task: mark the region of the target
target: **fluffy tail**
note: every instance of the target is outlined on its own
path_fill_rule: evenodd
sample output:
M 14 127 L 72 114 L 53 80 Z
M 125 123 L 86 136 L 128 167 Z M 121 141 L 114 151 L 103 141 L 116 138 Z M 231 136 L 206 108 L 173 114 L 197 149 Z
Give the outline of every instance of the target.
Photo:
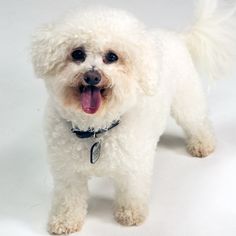
M 217 0 L 198 0 L 196 5 L 196 19 L 195 23 L 189 31 L 185 32 L 184 36 L 189 50 L 195 63 L 202 72 L 206 73 L 209 78 L 214 79 L 220 78 L 224 77 L 227 73 L 231 72 L 236 63 L 236 4 L 235 0 L 231 0 L 231 3 L 225 0 L 224 5 Z

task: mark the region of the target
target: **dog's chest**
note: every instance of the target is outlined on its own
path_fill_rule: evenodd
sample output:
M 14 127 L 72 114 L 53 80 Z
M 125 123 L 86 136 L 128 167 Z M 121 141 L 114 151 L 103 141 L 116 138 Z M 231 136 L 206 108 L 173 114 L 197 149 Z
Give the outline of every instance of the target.
M 127 138 L 126 135 L 118 134 L 115 130 L 108 133 L 104 135 L 98 136 L 98 138 L 91 138 L 81 139 L 71 132 L 68 132 L 68 130 L 61 131 L 64 131 L 57 135 L 51 133 L 48 138 L 49 150 L 50 154 L 49 157 L 60 166 L 64 166 L 68 171 L 82 172 L 89 175 L 107 175 L 113 170 L 119 168 L 120 165 L 124 165 L 125 161 L 121 159 L 124 158 L 124 153 L 126 146 L 125 142 Z

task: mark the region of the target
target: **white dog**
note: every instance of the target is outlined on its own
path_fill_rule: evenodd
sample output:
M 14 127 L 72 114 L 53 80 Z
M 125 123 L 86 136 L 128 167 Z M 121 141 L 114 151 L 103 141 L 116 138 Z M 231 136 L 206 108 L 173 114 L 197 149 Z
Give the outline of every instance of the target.
M 32 54 L 35 71 L 38 76 L 44 79 L 49 95 L 49 101 L 47 107 L 47 133 L 48 155 L 55 186 L 51 212 L 49 219 L 49 232 L 55 234 L 72 233 L 80 230 L 84 222 L 87 210 L 87 200 L 88 196 L 87 181 L 90 176 L 107 176 L 113 179 L 116 189 L 114 216 L 121 225 L 140 225 L 145 219 L 148 212 L 149 191 L 156 145 L 165 128 L 167 118 L 170 112 L 187 135 L 187 147 L 192 156 L 205 157 L 214 151 L 215 145 L 214 135 L 207 114 L 207 107 L 196 64 L 212 78 L 221 77 L 229 68 L 236 52 L 235 7 L 219 9 L 216 0 L 204 0 L 199 2 L 196 22 L 191 29 L 184 33 L 177 33 L 160 30 L 151 31 L 131 15 L 123 11 L 106 8 L 89 9 L 42 28 L 36 34 L 33 41 Z

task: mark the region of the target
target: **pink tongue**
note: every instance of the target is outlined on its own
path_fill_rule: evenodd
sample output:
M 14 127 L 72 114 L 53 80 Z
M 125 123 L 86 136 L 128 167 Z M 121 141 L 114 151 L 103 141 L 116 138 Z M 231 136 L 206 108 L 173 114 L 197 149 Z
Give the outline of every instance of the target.
M 81 94 L 81 103 L 83 111 L 87 113 L 92 114 L 96 113 L 100 106 L 102 99 L 100 91 L 100 89 L 92 86 L 88 86 L 84 88 Z

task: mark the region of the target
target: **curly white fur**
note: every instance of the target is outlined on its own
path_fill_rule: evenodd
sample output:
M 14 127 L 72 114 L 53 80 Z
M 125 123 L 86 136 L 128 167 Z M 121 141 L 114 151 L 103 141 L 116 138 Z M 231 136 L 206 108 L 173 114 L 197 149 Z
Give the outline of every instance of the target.
M 200 70 L 206 73 L 207 77 L 211 79 L 216 79 L 224 77 L 231 71 L 234 66 L 234 63 L 236 59 L 236 7 L 235 1 L 227 2 L 221 2 L 217 0 L 198 0 L 196 8 L 196 22 L 194 26 L 190 30 L 186 32 L 185 36 L 188 47 L 191 53 L 193 58 L 198 66 L 199 66 Z
M 229 51 L 229 39 L 225 36 L 235 37 L 235 28 L 231 28 L 235 21 L 231 24 L 228 12 L 221 13 L 219 18 L 215 15 L 216 1 L 206 1 L 196 24 L 188 34 L 179 34 L 161 30 L 149 31 L 137 20 L 132 16 L 122 11 L 110 9 L 92 9 L 70 16 L 59 22 L 41 28 L 34 37 L 32 54 L 34 67 L 37 75 L 45 80 L 49 95 L 46 117 L 48 156 L 55 186 L 53 201 L 49 221 L 49 232 L 55 234 L 72 233 L 81 229 L 87 212 L 87 200 L 88 196 L 87 181 L 90 176 L 107 176 L 113 178 L 116 190 L 114 214 L 117 221 L 124 225 L 139 225 L 144 221 L 148 211 L 149 190 L 156 144 L 164 130 L 166 121 L 170 113 L 183 128 L 188 138 L 188 149 L 193 156 L 204 157 L 210 154 L 214 149 L 214 136 L 207 117 L 207 108 L 203 92 L 196 69 L 189 51 L 197 58 L 207 65 L 209 74 L 215 77 L 218 72 L 218 68 L 226 68 L 226 64 L 230 63 L 231 53 L 235 53 L 235 45 L 230 43 L 231 50 Z M 112 92 L 110 97 L 103 104 L 100 110 L 95 115 L 87 114 L 82 111 L 79 101 L 67 89 L 72 88 L 81 80 L 78 76 L 91 69 L 93 67 L 102 72 Z M 120 125 L 100 136 L 102 144 L 101 156 L 97 163 L 93 165 L 89 163 L 89 152 L 94 139 L 78 139 L 71 131 L 72 124 L 84 130 L 92 127 L 96 130 L 107 127 L 115 120 L 120 120 Z M 87 56 L 85 62 L 78 64 L 70 60 L 70 51 L 82 45 L 86 48 Z M 102 58 L 107 49 L 111 49 L 119 54 L 120 59 L 117 63 L 106 65 Z

